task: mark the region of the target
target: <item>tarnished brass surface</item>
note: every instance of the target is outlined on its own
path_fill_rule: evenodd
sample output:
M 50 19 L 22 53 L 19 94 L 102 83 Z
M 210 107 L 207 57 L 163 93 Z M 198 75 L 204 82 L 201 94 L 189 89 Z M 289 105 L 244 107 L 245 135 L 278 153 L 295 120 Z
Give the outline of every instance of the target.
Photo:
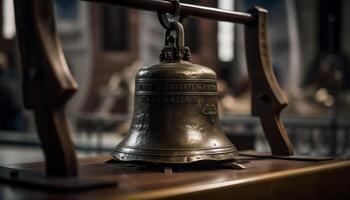
M 173 29 L 166 30 L 166 44 L 160 56 L 160 59 L 162 63 L 140 69 L 136 76 L 135 82 L 135 98 L 132 124 L 128 134 L 121 143 L 117 146 L 112 154 L 117 160 L 126 161 L 141 161 L 161 163 L 187 163 L 204 160 L 212 160 L 216 161 L 233 160 L 237 155 L 237 150 L 222 131 L 219 122 L 217 103 L 217 79 L 214 71 L 206 67 L 190 63 L 190 49 L 184 45 L 184 30 L 182 24 L 172 20 L 170 25 Z M 176 33 L 174 36 L 172 32 Z
M 133 120 L 129 134 L 126 137 L 117 147 L 112 155 L 121 160 L 137 160 L 166 163 L 184 163 L 202 160 L 226 160 L 234 158 L 236 150 L 229 140 L 225 136 L 220 128 L 217 110 L 217 98 L 216 77 L 215 72 L 208 68 L 188 62 L 181 62 L 177 63 L 164 63 L 141 69 L 136 76 L 136 87 Z
M 175 63 L 165 63 L 143 68 L 139 71 L 136 77 L 136 84 L 135 101 L 133 119 L 130 131 L 126 137 L 115 149 L 113 153 L 114 157 L 121 160 L 128 161 L 138 160 L 163 163 L 187 163 L 202 160 L 227 160 L 234 159 L 236 155 L 236 149 L 223 133 L 219 124 L 219 119 L 217 110 L 217 99 L 216 76 L 215 72 L 208 68 L 185 61 Z

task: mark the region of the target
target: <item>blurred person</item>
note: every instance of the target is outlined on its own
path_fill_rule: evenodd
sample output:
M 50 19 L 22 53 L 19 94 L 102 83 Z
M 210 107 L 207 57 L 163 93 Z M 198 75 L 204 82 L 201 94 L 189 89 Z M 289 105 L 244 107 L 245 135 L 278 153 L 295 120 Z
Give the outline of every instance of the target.
M 18 92 L 16 81 L 11 75 L 10 70 L 8 66 L 8 59 L 6 55 L 0 52 L 0 130 L 15 131 L 22 131 L 21 106 L 20 96 Z

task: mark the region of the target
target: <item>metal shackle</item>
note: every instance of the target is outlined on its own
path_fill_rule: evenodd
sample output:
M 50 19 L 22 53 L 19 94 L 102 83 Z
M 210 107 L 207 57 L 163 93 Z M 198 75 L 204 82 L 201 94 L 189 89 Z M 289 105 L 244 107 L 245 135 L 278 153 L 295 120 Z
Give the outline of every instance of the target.
M 183 25 L 179 22 L 178 21 L 174 21 L 170 24 L 172 24 L 172 27 L 176 34 L 176 45 L 179 51 L 183 50 L 185 46 L 185 38 Z

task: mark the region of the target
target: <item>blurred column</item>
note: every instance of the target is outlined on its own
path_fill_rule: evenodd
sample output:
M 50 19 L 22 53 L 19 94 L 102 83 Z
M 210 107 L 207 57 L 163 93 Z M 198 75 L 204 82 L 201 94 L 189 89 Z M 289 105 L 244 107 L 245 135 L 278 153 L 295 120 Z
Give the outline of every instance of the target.
M 218 56 L 221 62 L 231 62 L 234 58 L 234 40 L 235 36 L 234 31 L 234 25 L 233 23 L 225 22 L 218 22 Z M 228 10 L 234 10 L 235 8 L 235 0 L 228 1 L 226 0 L 218 0 L 218 8 Z
M 293 93 L 298 93 L 300 88 L 301 82 L 301 71 L 300 73 L 301 65 L 300 45 L 299 36 L 299 31 L 297 17 L 295 2 L 295 0 L 285 0 L 286 5 L 287 25 L 287 30 L 289 42 L 289 62 L 288 77 L 287 75 L 288 81 L 286 89 L 290 92 Z
M 141 66 L 146 66 L 154 64 L 159 63 L 159 55 L 161 51 L 165 44 L 164 33 L 165 30 L 160 24 L 157 17 L 157 14 L 152 12 L 140 11 L 139 34 L 139 53 L 141 64 Z
M 235 37 L 234 41 L 234 55 L 235 53 L 234 60 L 234 65 L 236 70 L 234 72 L 233 77 L 234 75 L 234 80 L 236 84 L 241 84 L 239 83 L 243 82 L 248 79 L 247 65 L 246 56 L 245 46 L 244 37 L 244 25 L 238 24 L 236 24 L 234 28 L 234 33 Z M 236 3 L 236 10 L 241 11 L 246 11 L 246 9 L 243 3 L 243 0 L 237 0 Z
M 2 19 L 3 19 L 2 25 L 3 25 L 2 29 L 3 33 L 3 38 L 6 39 L 12 39 L 14 38 L 16 33 L 15 22 L 14 13 L 13 0 L 3 0 L 2 11 L 3 15 Z

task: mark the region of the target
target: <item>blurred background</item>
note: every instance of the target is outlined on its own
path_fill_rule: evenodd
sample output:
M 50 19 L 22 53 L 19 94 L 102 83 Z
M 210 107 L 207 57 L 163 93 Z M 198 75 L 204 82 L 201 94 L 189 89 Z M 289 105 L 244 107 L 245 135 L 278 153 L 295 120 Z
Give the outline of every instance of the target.
M 262 6 L 269 11 L 269 43 L 274 71 L 280 84 L 289 100 L 289 105 L 282 113 L 282 117 L 297 154 L 302 155 L 346 157 L 350 155 L 350 73 L 349 69 L 350 43 L 350 1 L 342 0 L 205 0 L 181 0 L 181 2 L 238 11 L 246 11 L 254 5 Z M 130 114 L 133 108 L 134 76 L 140 67 L 158 63 L 158 56 L 164 44 L 164 31 L 159 23 L 155 13 L 134 10 L 121 7 L 83 2 L 76 0 L 55 0 L 55 9 L 57 26 L 68 64 L 80 87 L 78 92 L 70 102 L 67 109 L 71 131 L 79 156 L 86 156 L 110 153 L 127 132 L 130 124 Z M 269 151 L 258 119 L 250 116 L 250 88 L 246 64 L 243 25 L 193 18 L 189 18 L 185 20 L 186 43 L 192 50 L 192 62 L 211 67 L 218 75 L 218 99 L 222 125 L 227 135 L 240 150 L 255 148 L 259 151 Z M 0 164 L 39 161 L 43 159 L 32 113 L 22 107 L 21 68 L 16 41 L 16 30 L 14 22 L 13 0 L 0 0 Z

